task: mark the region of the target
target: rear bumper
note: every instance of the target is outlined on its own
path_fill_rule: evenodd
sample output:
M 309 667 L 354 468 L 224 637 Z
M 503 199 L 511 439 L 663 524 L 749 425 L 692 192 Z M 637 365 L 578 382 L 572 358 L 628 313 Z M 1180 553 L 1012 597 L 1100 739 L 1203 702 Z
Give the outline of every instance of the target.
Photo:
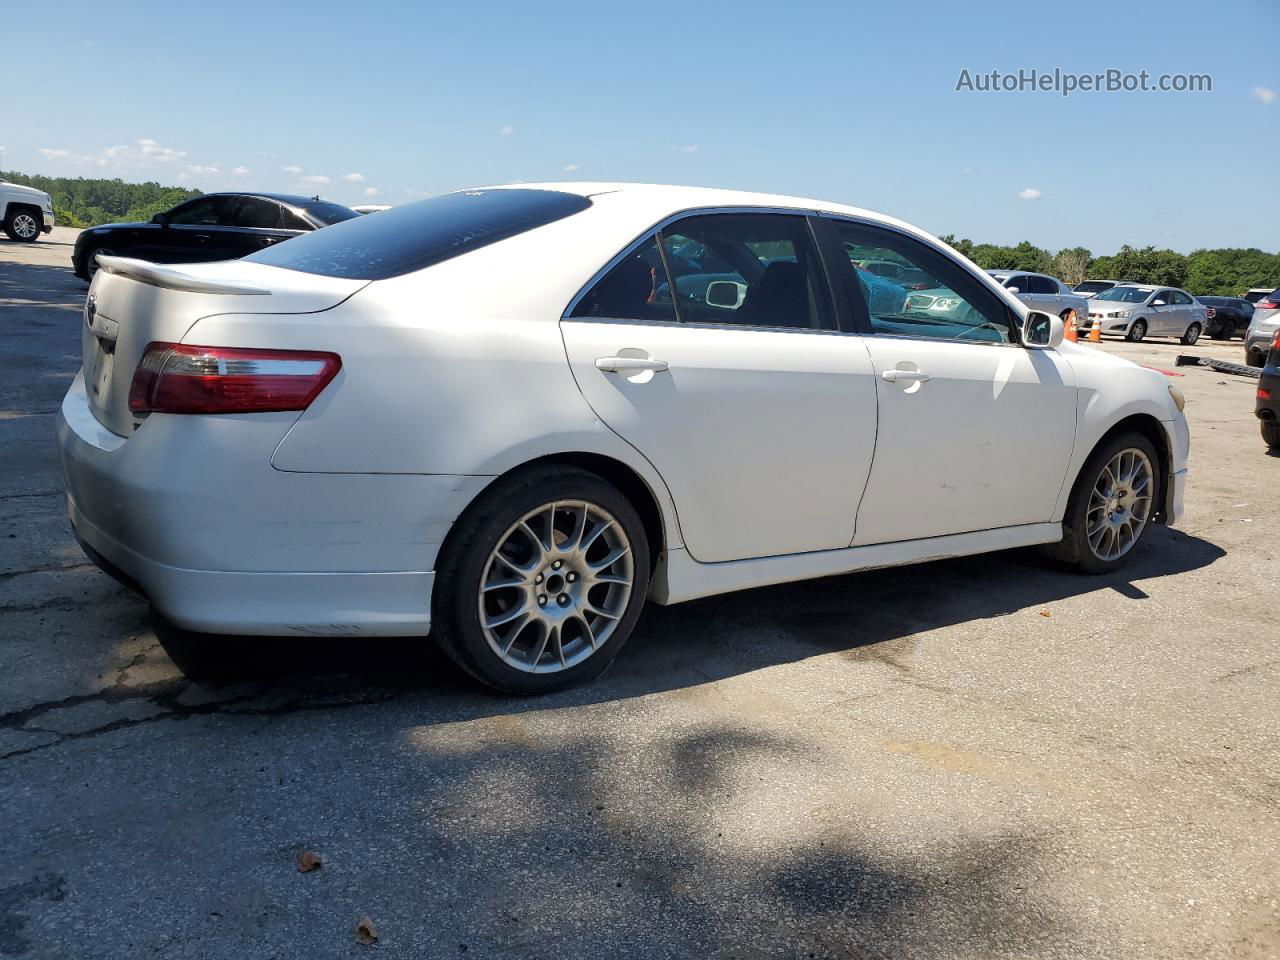
M 129 439 L 110 433 L 92 416 L 79 375 L 62 403 L 57 430 L 71 523 L 91 558 L 111 574 L 135 584 L 168 619 L 189 630 L 229 634 L 366 636 L 417 635 L 428 632 L 436 552 L 454 520 L 489 478 L 445 476 L 289 473 L 272 469 L 268 459 L 295 415 L 223 417 L 152 417 Z

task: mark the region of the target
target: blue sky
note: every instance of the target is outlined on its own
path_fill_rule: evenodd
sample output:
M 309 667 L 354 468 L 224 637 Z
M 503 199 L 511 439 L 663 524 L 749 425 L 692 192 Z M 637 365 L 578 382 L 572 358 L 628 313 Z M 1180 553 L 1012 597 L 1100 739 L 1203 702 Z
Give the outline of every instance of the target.
M 5 34 L 28 38 L 29 63 L 10 55 L 0 61 L 2 167 L 54 175 L 116 176 L 218 189 L 306 190 L 340 201 L 399 203 L 465 186 L 520 180 L 585 179 L 688 183 L 815 196 L 889 212 L 930 230 L 1004 244 L 1028 239 L 1051 250 L 1079 244 L 1106 254 L 1124 242 L 1174 247 L 1254 246 L 1280 250 L 1280 4 L 1274 0 L 1024 3 L 883 2 L 585 3 L 420 3 L 403 0 L 195 3 L 66 1 L 4 5 Z M 1211 74 L 1212 93 L 956 93 L 959 74 L 1056 68 L 1082 74 L 1107 70 Z

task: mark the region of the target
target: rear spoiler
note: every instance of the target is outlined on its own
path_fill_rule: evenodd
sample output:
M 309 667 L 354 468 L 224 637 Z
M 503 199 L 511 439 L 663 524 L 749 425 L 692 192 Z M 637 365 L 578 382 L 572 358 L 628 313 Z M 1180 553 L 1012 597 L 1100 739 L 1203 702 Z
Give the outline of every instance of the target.
M 136 259 L 117 256 L 99 255 L 97 259 L 98 268 L 108 273 L 125 276 L 143 283 L 162 288 L 197 293 L 246 296 L 271 295 L 272 291 L 233 282 L 219 281 L 192 276 L 170 266 Z

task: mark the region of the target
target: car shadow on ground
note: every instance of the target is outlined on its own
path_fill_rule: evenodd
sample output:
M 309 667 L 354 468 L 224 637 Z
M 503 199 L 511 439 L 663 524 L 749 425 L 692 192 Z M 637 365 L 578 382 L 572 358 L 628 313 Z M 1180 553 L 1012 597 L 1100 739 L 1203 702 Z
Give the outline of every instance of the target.
M 9 261 L 0 263 L 0 301 L 10 301 L 17 306 L 29 306 L 82 309 L 88 289 L 86 283 L 74 275 L 70 267 L 68 255 L 68 265 L 29 264 Z
M 649 604 L 629 642 L 606 675 L 576 690 L 525 700 L 486 695 L 492 709 L 504 712 L 524 704 L 533 709 L 638 696 L 703 683 L 840 650 L 874 660 L 889 642 L 964 622 L 987 620 L 1099 590 L 1112 590 L 1137 603 L 1148 599 L 1139 582 L 1188 572 L 1214 563 L 1225 551 L 1210 542 L 1164 526 L 1153 528 L 1126 569 L 1108 575 L 1086 576 L 1061 568 L 1031 548 L 818 579 L 744 591 L 667 607 Z M 482 691 L 426 638 L 395 639 L 207 637 L 162 629 L 157 631 L 165 650 L 181 669 L 196 664 L 209 669 L 208 643 L 218 643 L 213 682 L 265 681 L 284 684 L 319 679 L 356 689 L 364 685 L 430 692 L 434 696 L 470 696 Z

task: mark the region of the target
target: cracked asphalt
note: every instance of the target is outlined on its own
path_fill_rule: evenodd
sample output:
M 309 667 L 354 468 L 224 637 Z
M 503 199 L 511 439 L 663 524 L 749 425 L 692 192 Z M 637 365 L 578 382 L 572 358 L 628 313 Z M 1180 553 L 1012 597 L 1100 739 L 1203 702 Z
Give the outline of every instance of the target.
M 498 697 L 476 687 L 422 641 L 210 639 L 224 646 L 229 679 L 218 686 L 187 682 L 149 625 L 145 603 L 87 564 L 66 524 L 53 437 L 54 412 L 77 366 L 83 285 L 67 268 L 74 233 L 61 228 L 31 247 L 0 240 L 0 957 L 52 958 L 439 957 L 979 958 L 1280 957 L 1280 636 L 1277 618 L 1280 459 L 1267 456 L 1251 414 L 1253 381 L 1184 367 L 1193 449 L 1186 517 L 1177 529 L 1156 528 L 1125 575 L 1089 579 L 1058 571 L 1029 550 L 822 580 L 650 610 L 611 671 L 590 687 L 532 701 Z M 1179 345 L 1155 342 L 1101 347 L 1171 370 Z M 356 943 L 354 927 L 367 914 L 380 935 L 376 947 Z M 324 866 L 304 875 L 295 866 L 300 851 L 316 851 Z M 1239 342 L 1196 351 L 1239 360 Z

